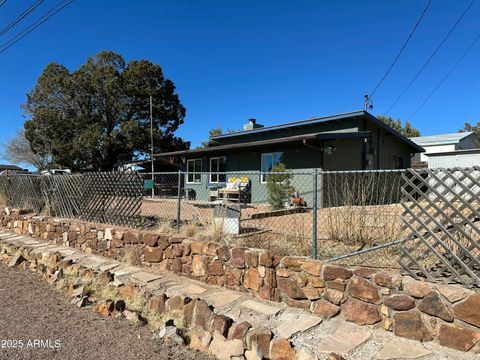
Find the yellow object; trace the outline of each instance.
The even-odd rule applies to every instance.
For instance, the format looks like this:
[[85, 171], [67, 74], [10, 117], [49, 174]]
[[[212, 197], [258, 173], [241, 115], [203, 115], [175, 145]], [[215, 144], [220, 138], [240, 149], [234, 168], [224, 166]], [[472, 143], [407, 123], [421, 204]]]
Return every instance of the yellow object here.
[[235, 177], [232, 177], [228, 178], [228, 180], [229, 183], [235, 183], [233, 182], [239, 181], [241, 183], [247, 183], [249, 182], [249, 178], [247, 177], [241, 177], [239, 178]]

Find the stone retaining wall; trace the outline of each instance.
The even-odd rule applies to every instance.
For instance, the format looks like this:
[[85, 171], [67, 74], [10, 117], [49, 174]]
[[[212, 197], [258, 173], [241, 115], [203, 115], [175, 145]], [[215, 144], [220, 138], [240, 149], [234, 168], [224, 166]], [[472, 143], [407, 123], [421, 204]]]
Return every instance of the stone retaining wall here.
[[211, 284], [244, 291], [263, 299], [285, 303], [290, 306], [306, 309], [323, 318], [330, 318], [339, 315], [360, 325], [374, 325], [393, 332], [398, 336], [424, 341], [436, 340], [442, 345], [459, 350], [470, 351], [480, 339], [480, 293], [455, 285], [437, 285], [416, 280], [399, 274], [368, 268], [351, 269], [327, 264], [304, 257], [279, 256], [268, 251], [256, 249], [239, 248], [172, 235], [143, 232], [129, 229], [113, 228], [82, 222], [24, 215], [17, 211], [3, 212], [0, 217], [2, 227], [18, 234], [25, 234], [112, 258], [122, 258], [129, 247], [139, 252], [144, 265], [170, 271]]

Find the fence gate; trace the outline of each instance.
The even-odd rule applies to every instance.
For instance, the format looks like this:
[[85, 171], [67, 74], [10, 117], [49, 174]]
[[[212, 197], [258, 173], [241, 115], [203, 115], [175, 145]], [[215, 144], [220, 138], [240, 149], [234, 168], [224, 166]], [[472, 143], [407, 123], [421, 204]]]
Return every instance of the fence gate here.
[[480, 286], [480, 167], [468, 168], [436, 169], [408, 169], [403, 175], [402, 198], [401, 202], [403, 210], [402, 217], [404, 230], [408, 235], [405, 241], [399, 245], [400, 250], [399, 263], [402, 268], [412, 276], [416, 278], [425, 278], [430, 281], [458, 282], [468, 286]]

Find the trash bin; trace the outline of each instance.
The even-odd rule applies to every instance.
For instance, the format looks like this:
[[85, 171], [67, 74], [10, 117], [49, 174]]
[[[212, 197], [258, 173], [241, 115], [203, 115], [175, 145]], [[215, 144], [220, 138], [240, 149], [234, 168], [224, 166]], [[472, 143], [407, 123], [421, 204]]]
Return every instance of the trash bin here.
[[240, 234], [240, 218], [241, 210], [240, 206], [231, 205], [225, 204], [217, 204], [214, 208], [214, 212], [213, 219], [216, 225], [222, 226], [223, 231], [225, 234], [229, 234], [236, 235]]

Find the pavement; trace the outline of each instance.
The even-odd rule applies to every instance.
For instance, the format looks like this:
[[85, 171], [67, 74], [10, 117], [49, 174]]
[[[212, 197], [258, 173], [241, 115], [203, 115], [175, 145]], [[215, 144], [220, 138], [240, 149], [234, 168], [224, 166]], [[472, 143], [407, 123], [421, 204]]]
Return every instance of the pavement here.
[[302, 349], [319, 359], [327, 359], [331, 352], [342, 354], [345, 359], [367, 360], [372, 359], [388, 360], [393, 359], [414, 359], [471, 360], [480, 358], [478, 354], [460, 352], [443, 347], [433, 342], [422, 343], [412, 340], [395, 337], [392, 333], [373, 326], [360, 326], [346, 321], [341, 316], [325, 321], [307, 311], [289, 307], [284, 304], [261, 300], [244, 293], [206, 284], [189, 278], [179, 276], [169, 272], [128, 265], [109, 258], [83, 253], [79, 250], [51, 244], [47, 242], [0, 231], [0, 243], [10, 243], [32, 249], [41, 253], [63, 253], [70, 259], [94, 270], [108, 270], [114, 274], [116, 284], [132, 282], [151, 289], [165, 292], [167, 296], [182, 295], [201, 298], [214, 307], [216, 313], [229, 316], [236, 322], [248, 321], [254, 326], [267, 326], [278, 338], [288, 338], [298, 350]]

